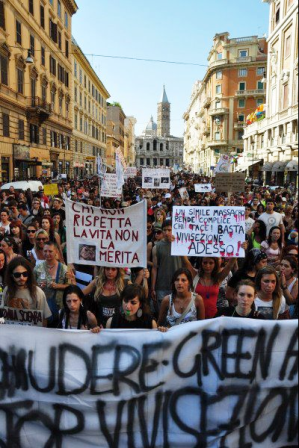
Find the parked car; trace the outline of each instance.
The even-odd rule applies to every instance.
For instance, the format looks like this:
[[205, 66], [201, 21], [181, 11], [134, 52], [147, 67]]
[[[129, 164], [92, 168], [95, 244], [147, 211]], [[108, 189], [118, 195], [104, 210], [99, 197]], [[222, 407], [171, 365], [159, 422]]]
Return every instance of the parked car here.
[[12, 182], [5, 184], [1, 186], [1, 191], [5, 191], [9, 190], [10, 187], [15, 187], [13, 188], [17, 191], [22, 191], [26, 192], [28, 188], [29, 189], [34, 193], [39, 191], [39, 187], [43, 188], [43, 184], [39, 181], [19, 181], [15, 182]]

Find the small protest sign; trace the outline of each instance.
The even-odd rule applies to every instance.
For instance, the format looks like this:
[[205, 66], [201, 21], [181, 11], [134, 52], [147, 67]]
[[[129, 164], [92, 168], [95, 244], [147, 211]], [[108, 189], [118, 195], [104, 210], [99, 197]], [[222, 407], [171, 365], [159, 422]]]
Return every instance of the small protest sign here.
[[215, 169], [215, 173], [228, 173], [232, 171], [232, 167], [230, 163], [230, 156], [223, 154], [220, 157], [219, 161]]
[[142, 172], [142, 188], [149, 189], [170, 189], [170, 169], [143, 169]]
[[180, 195], [183, 200], [187, 200], [189, 199], [189, 195], [187, 190], [186, 187], [183, 187], [179, 189], [179, 191]]
[[16, 325], [32, 326], [36, 326], [43, 327], [43, 311], [39, 310], [21, 309], [14, 308], [8, 307], [2, 307], [1, 310], [1, 314], [5, 321], [5, 324]]
[[216, 175], [215, 182], [215, 188], [217, 192], [223, 192], [232, 193], [241, 192], [245, 190], [245, 174], [243, 173], [219, 173]]
[[122, 195], [122, 188], [118, 188], [117, 181], [117, 175], [114, 173], [105, 173], [103, 177], [101, 187], [101, 196], [104, 197], [110, 197], [114, 198], [121, 199]]
[[205, 193], [212, 192], [213, 190], [212, 184], [208, 183], [206, 184], [196, 184], [194, 185], [196, 194], [197, 193]]
[[173, 234], [175, 238], [172, 244], [172, 255], [207, 257], [205, 256], [218, 257], [232, 257], [243, 258], [245, 253], [241, 246], [245, 241], [245, 207], [174, 207], [173, 214]]
[[66, 200], [66, 224], [68, 237], [67, 252], [68, 262], [78, 264], [102, 266], [125, 267], [131, 268], [136, 267], [147, 267], [147, 253], [146, 249], [147, 239], [146, 232], [147, 212], [146, 201], [143, 201], [136, 205], [122, 209], [114, 210], [101, 209], [83, 204]]
[[48, 185], [44, 185], [44, 194], [47, 196], [54, 196], [58, 194], [59, 193], [58, 189], [58, 185], [56, 184], [46, 184]]
[[124, 175], [125, 179], [134, 178], [137, 176], [137, 168], [135, 167], [127, 167], [124, 173]]

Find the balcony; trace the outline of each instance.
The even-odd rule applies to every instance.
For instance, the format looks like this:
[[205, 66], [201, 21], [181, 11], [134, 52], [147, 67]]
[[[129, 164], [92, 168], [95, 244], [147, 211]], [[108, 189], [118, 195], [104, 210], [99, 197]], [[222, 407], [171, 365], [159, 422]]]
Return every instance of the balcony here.
[[256, 36], [249, 36], [237, 38], [234, 38], [230, 39], [230, 43], [239, 43], [254, 42], [258, 42], [258, 36], [254, 35]]
[[235, 122], [234, 125], [234, 129], [237, 130], [243, 130], [245, 123], [244, 121], [237, 121], [239, 122]]
[[252, 60], [254, 59], [250, 56], [246, 56], [244, 57], [237, 57], [236, 60], [237, 63], [246, 63], [254, 61]]
[[208, 136], [209, 136], [211, 132], [211, 128], [210, 126], [206, 126], [203, 132], [203, 135]]
[[209, 115], [212, 116], [220, 115], [229, 114], [229, 109], [227, 108], [216, 108], [218, 109], [213, 109], [209, 111]]
[[29, 121], [33, 119], [38, 119], [39, 123], [41, 124], [48, 119], [52, 114], [52, 108], [51, 104], [47, 103], [40, 98], [38, 97], [31, 97], [27, 98], [27, 109], [26, 114]]
[[239, 97], [250, 97], [261, 96], [265, 96], [266, 94], [266, 89], [257, 89], [253, 90], [240, 90], [236, 91], [236, 96]]
[[226, 59], [221, 59], [216, 61], [215, 61], [210, 64], [209, 67], [210, 68], [226, 65], [228, 62], [228, 60]]
[[226, 146], [228, 145], [228, 141], [226, 140], [212, 140], [207, 143], [207, 145], [210, 147], [215, 147]]
[[211, 102], [211, 97], [206, 97], [203, 101], [202, 107], [204, 108], [208, 108], [210, 106]]

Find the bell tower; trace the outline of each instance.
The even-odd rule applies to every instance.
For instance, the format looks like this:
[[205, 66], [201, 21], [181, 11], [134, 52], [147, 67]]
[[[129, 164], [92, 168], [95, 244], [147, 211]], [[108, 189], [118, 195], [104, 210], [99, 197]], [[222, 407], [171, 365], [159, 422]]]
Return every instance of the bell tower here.
[[170, 118], [171, 106], [168, 100], [167, 94], [166, 93], [165, 86], [164, 84], [162, 94], [160, 102], [158, 103], [157, 120], [157, 136], [162, 137], [166, 137], [170, 136]]

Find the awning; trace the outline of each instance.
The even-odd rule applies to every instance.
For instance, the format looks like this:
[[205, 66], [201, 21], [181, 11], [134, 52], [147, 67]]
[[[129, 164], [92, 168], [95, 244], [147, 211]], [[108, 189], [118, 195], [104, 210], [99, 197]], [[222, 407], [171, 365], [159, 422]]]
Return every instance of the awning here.
[[272, 168], [272, 171], [273, 173], [278, 172], [284, 172], [286, 168], [286, 165], [289, 163], [286, 161], [277, 161], [279, 162], [275, 162]]
[[238, 172], [246, 171], [246, 170], [252, 166], [261, 162], [261, 160], [253, 160], [249, 162], [248, 162], [245, 164], [240, 165], [236, 167], [235, 171]]
[[53, 162], [46, 162], [42, 161], [42, 166], [45, 167], [52, 167], [53, 166]]
[[273, 163], [274, 162], [266, 162], [262, 167], [260, 171], [265, 171], [263, 172], [267, 171], [270, 172], [272, 171]]
[[289, 161], [286, 166], [286, 170], [289, 171], [294, 171], [292, 172], [297, 171], [298, 173], [298, 160], [291, 160], [293, 161]]

